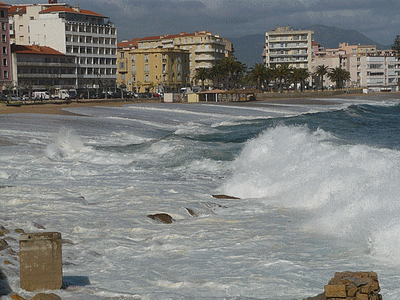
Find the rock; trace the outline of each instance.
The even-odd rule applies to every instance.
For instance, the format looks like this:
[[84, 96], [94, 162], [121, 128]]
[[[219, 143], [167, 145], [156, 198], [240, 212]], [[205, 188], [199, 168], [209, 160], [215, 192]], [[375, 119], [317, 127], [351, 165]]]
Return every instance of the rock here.
[[192, 215], [194, 217], [198, 217], [198, 215], [192, 210], [193, 209], [187, 208], [186, 209], [190, 215]]
[[147, 217], [153, 220], [157, 221], [161, 223], [169, 224], [175, 221], [171, 216], [165, 213], [157, 213], [159, 214], [148, 215]]
[[8, 246], [7, 242], [3, 239], [1, 239], [0, 242], [0, 251], [1, 251], [5, 249], [9, 247]]
[[47, 294], [43, 293], [39, 293], [35, 295], [31, 300], [61, 300], [61, 298], [57, 295], [53, 293]]
[[4, 236], [4, 235], [9, 233], [9, 230], [8, 230], [2, 226], [0, 226], [0, 237], [3, 236]]
[[7, 260], [5, 260], [4, 263], [6, 265], [10, 265], [11, 263]]
[[15, 294], [11, 296], [11, 299], [16, 300], [24, 300], [26, 299], [22, 297], [17, 294]]
[[241, 199], [236, 197], [220, 194], [222, 195], [212, 195], [212, 197], [219, 199], [228, 199], [235, 200], [239, 200]]
[[325, 300], [327, 299], [325, 295], [325, 293], [322, 293], [314, 297], [311, 297], [303, 299], [304, 300]]
[[22, 234], [25, 233], [23, 229], [15, 229], [15, 232], [18, 233]]
[[380, 290], [377, 273], [373, 272], [337, 272], [334, 277], [329, 282], [325, 287], [325, 294], [327, 300], [346, 299], [369, 300], [377, 300], [382, 299], [381, 295], [379, 294]]

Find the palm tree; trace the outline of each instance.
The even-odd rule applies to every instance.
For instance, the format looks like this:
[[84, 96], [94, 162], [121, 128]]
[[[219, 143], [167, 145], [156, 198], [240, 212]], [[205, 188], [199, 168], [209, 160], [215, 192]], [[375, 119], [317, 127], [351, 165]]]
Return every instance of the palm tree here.
[[220, 88], [221, 82], [225, 75], [223, 68], [221, 64], [216, 64], [210, 69], [209, 70], [209, 76], [210, 78], [213, 82], [214, 87]]
[[318, 80], [321, 87], [322, 92], [324, 88], [323, 80], [324, 82], [323, 77], [329, 73], [329, 67], [324, 65], [318, 65], [314, 73], [314, 75], [318, 77]]
[[290, 73], [290, 69], [288, 65], [286, 64], [282, 64], [277, 67], [273, 69], [274, 75], [274, 76], [279, 82], [279, 89], [281, 93], [283, 89], [283, 80], [286, 84], [289, 80]]
[[255, 82], [257, 85], [257, 89], [261, 90], [261, 87], [267, 80], [269, 76], [268, 71], [264, 64], [260, 63], [256, 63], [253, 67], [250, 68], [250, 73], [249, 71], [248, 77], [251, 82]]
[[336, 84], [337, 88], [342, 89], [344, 83], [350, 80], [351, 76], [350, 77], [350, 72], [341, 68], [342, 67], [337, 67], [335, 68], [330, 70], [330, 71], [328, 74], [329, 79], [332, 81], [336, 82]]
[[194, 81], [196, 82], [201, 81], [202, 85], [202, 88], [204, 91], [205, 87], [205, 81], [210, 78], [209, 69], [205, 68], [200, 68], [196, 70], [196, 75], [194, 77]]
[[239, 83], [242, 78], [246, 68], [245, 64], [242, 63], [238, 61], [237, 62], [235, 57], [227, 57], [229, 58], [225, 58], [219, 62], [225, 74], [226, 81], [227, 85], [229, 88], [233, 87], [237, 87]]

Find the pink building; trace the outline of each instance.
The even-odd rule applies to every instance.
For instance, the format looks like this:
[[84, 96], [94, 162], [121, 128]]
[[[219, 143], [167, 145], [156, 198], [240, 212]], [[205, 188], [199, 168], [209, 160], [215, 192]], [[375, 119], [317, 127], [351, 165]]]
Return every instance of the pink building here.
[[6, 85], [11, 84], [12, 80], [11, 61], [10, 39], [9, 26], [9, 20], [8, 13], [10, 6], [0, 1], [0, 20], [1, 26], [0, 28], [1, 32], [0, 45], [0, 80], [1, 90], [3, 90]]

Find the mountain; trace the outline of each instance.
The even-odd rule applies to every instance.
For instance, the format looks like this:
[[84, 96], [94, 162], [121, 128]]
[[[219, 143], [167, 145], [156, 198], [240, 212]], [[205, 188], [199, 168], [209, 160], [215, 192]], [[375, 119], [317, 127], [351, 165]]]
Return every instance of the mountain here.
[[336, 27], [332, 27], [323, 25], [313, 25], [304, 29], [314, 31], [313, 37], [315, 42], [327, 48], [338, 48], [339, 43], [348, 43], [353, 45], [357, 44], [364, 45], [376, 45], [378, 49], [389, 49], [391, 46], [380, 44], [368, 38], [364, 35], [355, 30], [351, 30], [341, 29]]
[[252, 67], [256, 63], [262, 63], [262, 53], [264, 48], [265, 40], [265, 33], [261, 34], [248, 35], [236, 38], [228, 38], [229, 41], [233, 43], [234, 49], [235, 50], [234, 54], [238, 61], [245, 63], [248, 68]]
[[[389, 49], [391, 45], [382, 45], [372, 40], [355, 30], [347, 30], [329, 26], [319, 25], [313, 25], [302, 29], [313, 30], [314, 32], [314, 41], [327, 48], [338, 48], [339, 43], [343, 43], [367, 45], [376, 45], [378, 49]], [[234, 54], [238, 61], [245, 63], [248, 68], [252, 66], [256, 63], [262, 63], [262, 56], [265, 40], [265, 33], [260, 34], [256, 34], [233, 38], [228, 38], [233, 44], [235, 52]]]

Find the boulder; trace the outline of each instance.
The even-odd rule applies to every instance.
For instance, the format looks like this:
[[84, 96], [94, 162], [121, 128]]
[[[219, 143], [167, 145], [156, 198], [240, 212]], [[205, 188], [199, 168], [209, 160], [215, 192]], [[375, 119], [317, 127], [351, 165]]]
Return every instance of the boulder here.
[[194, 217], [198, 217], [198, 213], [197, 215], [192, 209], [188, 208], [186, 208], [186, 209], [190, 215]]
[[0, 242], [0, 251], [1, 251], [5, 249], [9, 247], [8, 246], [7, 242], [3, 239], [1, 239]]
[[175, 221], [171, 216], [165, 213], [157, 213], [159, 214], [148, 215], [147, 217], [158, 222], [162, 223], [169, 224]]
[[3, 236], [4, 236], [4, 235], [9, 233], [9, 230], [8, 230], [2, 226], [0, 226], [0, 237]]
[[15, 294], [11, 296], [11, 299], [16, 300], [24, 300], [26, 299], [22, 297], [17, 294]]
[[57, 295], [53, 293], [47, 294], [43, 293], [39, 293], [35, 295], [31, 300], [61, 300], [61, 298]]

